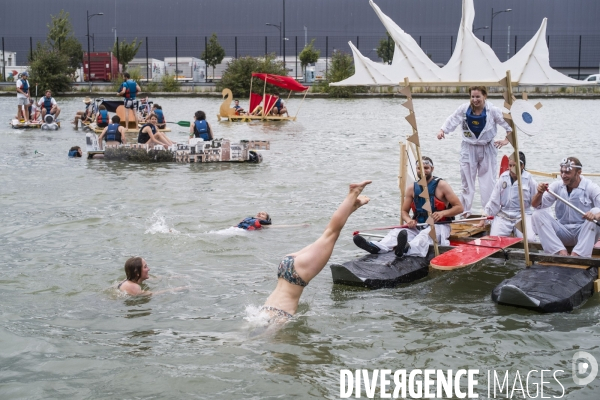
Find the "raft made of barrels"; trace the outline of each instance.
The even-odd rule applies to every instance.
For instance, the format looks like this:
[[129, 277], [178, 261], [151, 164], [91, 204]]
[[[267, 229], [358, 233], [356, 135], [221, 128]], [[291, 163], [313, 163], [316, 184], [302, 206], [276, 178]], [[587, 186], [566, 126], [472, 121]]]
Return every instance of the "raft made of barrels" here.
[[598, 279], [598, 268], [585, 266], [579, 268], [547, 265], [539, 265], [535, 264], [528, 268], [521, 270], [511, 278], [505, 280], [495, 287], [492, 293], [492, 300], [500, 304], [526, 308], [545, 313], [571, 311], [594, 294], [594, 281]]
[[425, 277], [428, 275], [430, 261], [435, 255], [432, 246], [426, 257], [404, 257], [400, 258], [396, 257], [394, 252], [390, 252], [381, 254], [369, 254], [355, 260], [346, 262], [342, 264], [331, 264], [330, 266], [334, 283], [367, 288], [371, 289], [392, 288], [404, 283], [410, 283]]

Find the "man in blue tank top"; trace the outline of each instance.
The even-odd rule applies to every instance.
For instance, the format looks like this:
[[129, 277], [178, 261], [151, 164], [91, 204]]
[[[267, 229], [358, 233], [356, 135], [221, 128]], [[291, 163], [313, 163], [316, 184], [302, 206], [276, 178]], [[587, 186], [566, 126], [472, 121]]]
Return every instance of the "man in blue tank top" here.
[[[428, 225], [419, 227], [417, 223], [424, 223], [430, 215], [424, 209], [425, 200], [420, 195], [424, 189], [416, 181], [413, 186], [407, 187], [402, 208], [402, 218], [407, 228], [392, 229], [380, 242], [369, 242], [360, 235], [355, 235], [353, 240], [356, 245], [372, 254], [385, 253], [395, 250], [396, 256], [400, 257], [404, 255], [425, 257], [433, 240], [428, 236], [431, 229]], [[423, 167], [427, 184], [432, 212], [430, 216], [435, 222], [436, 239], [439, 245], [449, 245], [450, 223], [439, 224], [453, 219], [453, 217], [463, 212], [463, 206], [449, 184], [443, 180], [433, 176], [433, 161], [428, 157], [422, 157]], [[417, 161], [416, 168], [418, 177], [421, 178], [420, 167]], [[414, 214], [410, 216], [411, 209]]]

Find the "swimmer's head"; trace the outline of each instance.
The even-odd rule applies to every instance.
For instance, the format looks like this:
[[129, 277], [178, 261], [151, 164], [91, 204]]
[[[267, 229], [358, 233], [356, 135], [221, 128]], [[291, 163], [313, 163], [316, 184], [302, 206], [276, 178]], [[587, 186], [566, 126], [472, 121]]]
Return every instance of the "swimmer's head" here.
[[126, 261], [124, 268], [126, 274], [127, 280], [139, 283], [144, 280], [148, 279], [148, 273], [150, 269], [144, 259], [140, 257], [132, 257]]
[[271, 223], [271, 219], [268, 213], [263, 211], [261, 211], [256, 214], [255, 218], [260, 220], [268, 222], [269, 224]]

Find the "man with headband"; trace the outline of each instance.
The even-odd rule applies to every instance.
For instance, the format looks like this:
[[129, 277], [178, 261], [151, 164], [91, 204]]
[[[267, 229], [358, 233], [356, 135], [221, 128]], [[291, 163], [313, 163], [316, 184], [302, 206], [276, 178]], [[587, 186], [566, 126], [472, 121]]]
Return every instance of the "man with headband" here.
[[[531, 201], [532, 206], [538, 209], [534, 211], [532, 219], [534, 229], [538, 234], [545, 253], [569, 256], [565, 246], [574, 246], [570, 256], [579, 256], [590, 257], [594, 246], [600, 235], [600, 228], [592, 221], [600, 219], [600, 187], [581, 175], [582, 171], [582, 164], [576, 157], [569, 157], [560, 162], [560, 180], [550, 183], [542, 183], [538, 184], [536, 193]], [[548, 189], [565, 199], [585, 213], [583, 216], [561, 202], [557, 202], [555, 197], [547, 191]], [[556, 220], [545, 210], [555, 204]]]
[[[425, 257], [432, 241], [429, 235], [431, 227], [416, 225], [425, 223], [428, 218], [428, 212], [424, 209], [425, 199], [419, 196], [424, 190], [416, 181], [412, 187], [407, 188], [402, 206], [402, 219], [408, 228], [392, 229], [380, 242], [368, 242], [363, 236], [355, 235], [353, 239], [355, 244], [362, 249], [372, 254], [385, 253], [395, 250], [396, 256], [400, 257], [404, 255]], [[463, 206], [449, 184], [440, 178], [433, 176], [434, 166], [432, 160], [428, 157], [422, 157], [424, 171], [432, 209], [431, 216], [436, 223], [452, 220], [454, 216], [463, 212]], [[435, 225], [437, 240], [440, 245], [449, 245], [450, 224]], [[416, 163], [417, 174], [420, 180], [421, 176], [419, 163]], [[412, 209], [413, 217], [409, 214]]]
[[[523, 237], [522, 233], [514, 226], [521, 220], [520, 198], [516, 172], [516, 163], [511, 159], [509, 162], [509, 170], [501, 174], [493, 189], [490, 199], [483, 209], [486, 216], [494, 216], [490, 232], [490, 236], [502, 236], [507, 237], [513, 235], [516, 237]], [[537, 183], [531, 175], [525, 169], [526, 159], [523, 152], [519, 152], [519, 162], [521, 170], [521, 179], [526, 217], [527, 235], [529, 240], [534, 239], [535, 235], [532, 228], [531, 219], [531, 201], [533, 196], [537, 191]], [[485, 221], [482, 221], [480, 225], [484, 225]]]

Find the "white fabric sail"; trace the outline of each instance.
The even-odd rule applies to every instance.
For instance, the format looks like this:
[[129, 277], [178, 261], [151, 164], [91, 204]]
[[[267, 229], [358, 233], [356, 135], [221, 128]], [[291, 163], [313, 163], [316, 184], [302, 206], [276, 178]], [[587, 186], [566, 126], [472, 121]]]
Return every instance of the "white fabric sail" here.
[[470, 83], [475, 82], [490, 85], [497, 85], [500, 80], [505, 77], [507, 69], [511, 71], [512, 80], [522, 85], [582, 85], [586, 83], [568, 77], [550, 67], [549, 54], [545, 36], [547, 22], [545, 18], [536, 35], [513, 57], [502, 64], [492, 49], [473, 34], [472, 27], [475, 13], [472, 0], [462, 0], [463, 13], [454, 51], [448, 63], [442, 68], [438, 67], [423, 51], [414, 39], [384, 14], [374, 2], [370, 0], [370, 4], [396, 44], [392, 65], [387, 65], [375, 62], [365, 57], [350, 42], [355, 64], [355, 74], [347, 79], [330, 85], [335, 86], [402, 86], [404, 78], [408, 77], [411, 83], [427, 83], [433, 86], [437, 83], [451, 84]]

